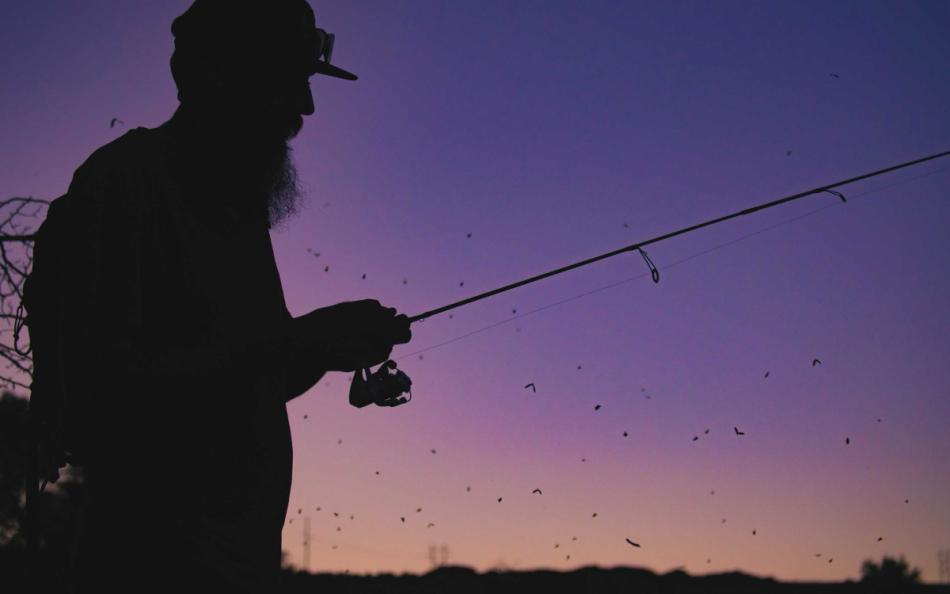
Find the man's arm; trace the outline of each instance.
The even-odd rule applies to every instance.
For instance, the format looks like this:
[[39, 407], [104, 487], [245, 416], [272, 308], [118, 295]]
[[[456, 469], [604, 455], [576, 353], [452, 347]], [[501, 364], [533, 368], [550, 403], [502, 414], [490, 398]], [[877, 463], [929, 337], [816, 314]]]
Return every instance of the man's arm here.
[[149, 372], [161, 381], [187, 381], [211, 374], [234, 374], [253, 367], [263, 367], [284, 374], [285, 393], [277, 396], [285, 403], [302, 395], [319, 382], [329, 369], [319, 363], [324, 357], [320, 348], [314, 344], [313, 337], [306, 335], [307, 329], [302, 327], [295, 319], [288, 319], [284, 326], [271, 328], [263, 335], [254, 336], [239, 344], [230, 343], [214, 346], [185, 348], [167, 352], [156, 360]]
[[284, 403], [299, 396], [315, 384], [326, 372], [314, 363], [323, 358], [314, 342], [315, 329], [287, 315], [285, 319], [249, 336], [244, 330], [239, 336], [207, 338], [199, 344], [157, 344], [145, 329], [146, 256], [155, 252], [163, 230], [153, 228], [157, 220], [149, 202], [120, 182], [124, 177], [93, 162], [77, 169], [69, 189], [70, 199], [79, 201], [72, 240], [86, 248], [71, 251], [66, 280], [67, 304], [62, 330], [66, 354], [72, 360], [73, 380], [90, 389], [89, 382], [108, 377], [110, 384], [147, 387], [187, 385], [217, 377], [238, 377], [249, 369], [264, 369], [283, 375], [287, 393], [277, 395]]
[[248, 369], [261, 368], [284, 374], [285, 393], [276, 396], [285, 403], [305, 393], [319, 381], [328, 370], [318, 363], [323, 357], [320, 347], [314, 344], [313, 338], [304, 334], [307, 330], [293, 319], [288, 319], [285, 323], [246, 338], [237, 343], [229, 340], [206, 345], [177, 347], [158, 352], [150, 352], [147, 346], [135, 347], [130, 340], [118, 342], [107, 348], [101, 358], [129, 374], [137, 383], [169, 385], [182, 385], [212, 377], [233, 377]]
[[287, 391], [283, 397], [283, 401], [287, 402], [304, 394], [321, 380], [323, 376], [327, 373], [327, 369], [315, 368], [314, 363], [303, 360], [299, 363], [292, 363], [287, 366], [286, 371], [286, 385]]

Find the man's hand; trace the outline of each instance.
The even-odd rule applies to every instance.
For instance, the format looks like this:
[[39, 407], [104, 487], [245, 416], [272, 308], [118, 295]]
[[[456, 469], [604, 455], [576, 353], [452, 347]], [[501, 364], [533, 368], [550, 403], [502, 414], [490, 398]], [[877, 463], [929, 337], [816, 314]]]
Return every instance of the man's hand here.
[[382, 363], [388, 359], [394, 345], [408, 343], [411, 338], [410, 324], [407, 315], [397, 314], [395, 308], [384, 307], [375, 299], [366, 299], [340, 303], [313, 311], [297, 319], [302, 326], [303, 344], [315, 346], [321, 360], [313, 363], [329, 371], [350, 372]]

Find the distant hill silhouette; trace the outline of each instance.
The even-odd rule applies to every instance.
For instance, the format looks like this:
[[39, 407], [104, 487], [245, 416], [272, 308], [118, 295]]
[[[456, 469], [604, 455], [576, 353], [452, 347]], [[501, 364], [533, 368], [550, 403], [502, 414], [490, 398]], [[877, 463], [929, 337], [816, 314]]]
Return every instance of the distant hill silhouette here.
[[891, 593], [950, 594], [950, 585], [908, 585], [898, 590], [882, 590], [858, 581], [832, 582], [782, 582], [769, 578], [761, 578], [738, 572], [693, 576], [681, 571], [658, 574], [642, 568], [617, 567], [613, 568], [586, 567], [567, 572], [548, 570], [516, 572], [512, 571], [479, 573], [468, 567], [445, 566], [420, 576], [411, 574], [362, 576], [339, 574], [313, 574], [284, 569], [282, 594], [299, 594], [317, 592], [344, 592], [356, 594], [520, 594], [540, 592], [546, 594], [620, 593], [629, 594], [760, 594], [779, 593], [866, 594], [886, 592]]

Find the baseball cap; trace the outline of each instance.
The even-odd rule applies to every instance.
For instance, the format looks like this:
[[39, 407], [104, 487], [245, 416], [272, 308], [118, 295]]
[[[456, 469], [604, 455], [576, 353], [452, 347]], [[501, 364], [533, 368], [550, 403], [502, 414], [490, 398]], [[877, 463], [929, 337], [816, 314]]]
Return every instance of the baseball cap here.
[[306, 0], [195, 0], [189, 8], [173, 21], [171, 29], [174, 37], [176, 53], [183, 55], [233, 61], [266, 69], [283, 68], [306, 72], [310, 75], [319, 74], [350, 80], [358, 80], [356, 75], [330, 63], [335, 35], [316, 27], [313, 10]]

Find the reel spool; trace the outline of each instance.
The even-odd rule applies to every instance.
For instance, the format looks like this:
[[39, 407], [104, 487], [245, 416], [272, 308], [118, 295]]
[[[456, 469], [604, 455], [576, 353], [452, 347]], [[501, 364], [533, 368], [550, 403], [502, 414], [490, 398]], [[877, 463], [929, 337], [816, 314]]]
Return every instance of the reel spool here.
[[[376, 372], [372, 372], [370, 368], [358, 369], [355, 374], [350, 387], [349, 396], [350, 405], [361, 408], [373, 403], [379, 406], [394, 407], [411, 401], [411, 380], [402, 370], [396, 370], [396, 361], [388, 360], [380, 366]], [[409, 399], [401, 395], [409, 392]], [[395, 369], [395, 374], [389, 371]]]

